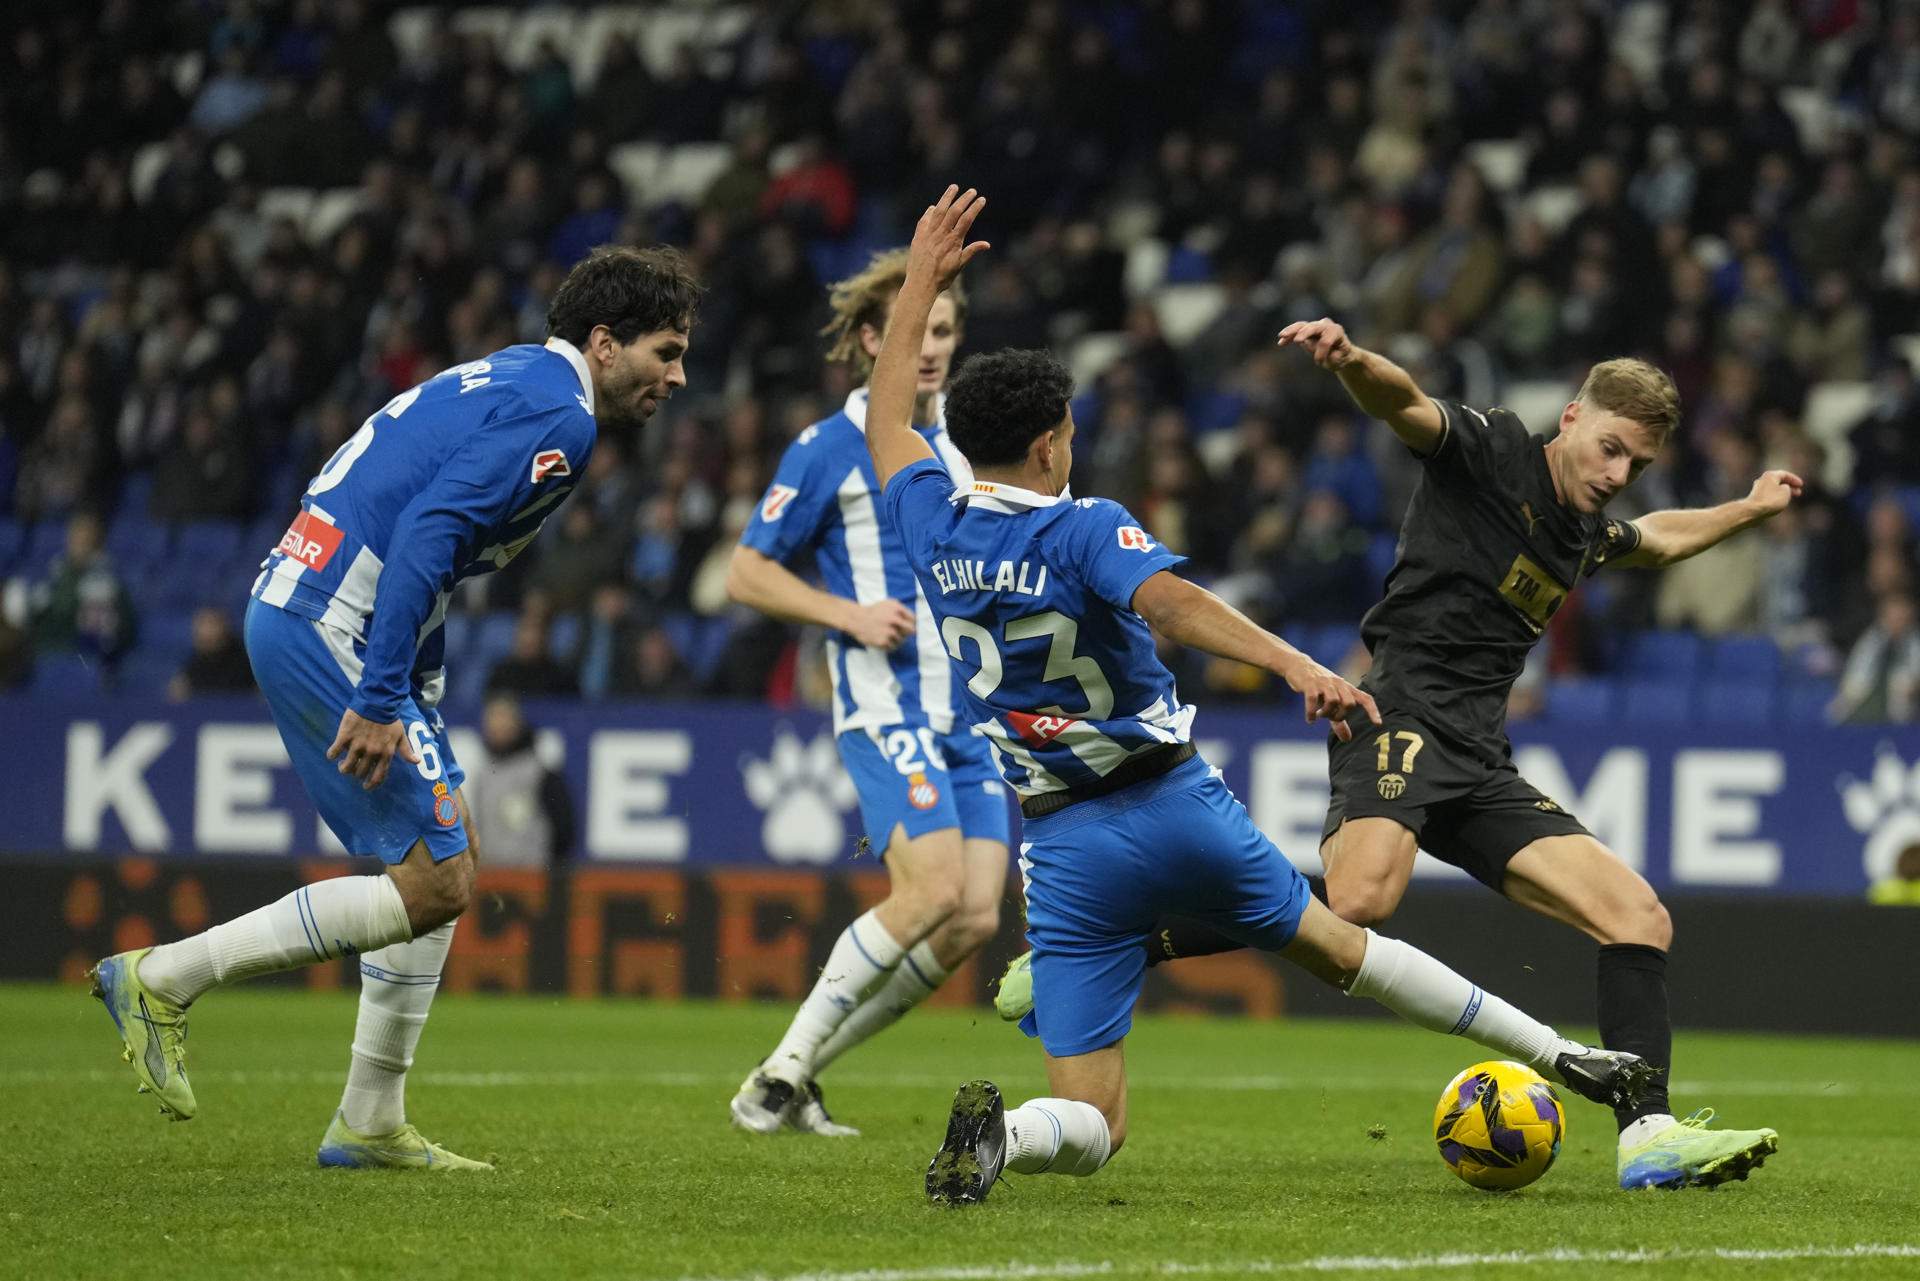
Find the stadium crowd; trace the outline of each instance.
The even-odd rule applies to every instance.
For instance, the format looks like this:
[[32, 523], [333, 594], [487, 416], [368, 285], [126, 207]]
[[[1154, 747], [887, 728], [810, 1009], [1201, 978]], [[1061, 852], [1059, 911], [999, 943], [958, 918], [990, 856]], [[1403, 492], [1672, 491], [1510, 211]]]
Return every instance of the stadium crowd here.
[[[1682, 428], [1624, 511], [1737, 497], [1765, 465], [1807, 476], [1807, 498], [1763, 529], [1665, 573], [1601, 575], [1561, 611], [1517, 712], [1655, 709], [1719, 681], [1731, 714], [1920, 717], [1915, 535], [1920, 509], [1920, 403], [1909, 336], [1920, 330], [1920, 6], [1829, 0], [1678, 4], [1519, 0], [1280, 3], [833, 0], [647, 7], [630, 30], [578, 6], [549, 37], [509, 16], [314, 0], [26, 1], [0, 17], [0, 578], [8, 578], [0, 679], [56, 689], [76, 679], [179, 694], [246, 683], [231, 633], [253, 574], [318, 466], [386, 399], [445, 366], [544, 335], [545, 299], [567, 267], [597, 243], [671, 241], [687, 247], [709, 287], [688, 361], [690, 385], [637, 439], [602, 437], [579, 495], [509, 570], [467, 588], [449, 625], [456, 698], [490, 685], [525, 695], [819, 697], [810, 642], [725, 600], [724, 563], [785, 442], [843, 400], [849, 376], [821, 361], [825, 285], [906, 235], [926, 196], [954, 177], [989, 192], [992, 252], [973, 273], [964, 351], [1051, 344], [1080, 372], [1078, 491], [1121, 499], [1206, 582], [1327, 658], [1352, 660], [1359, 616], [1377, 596], [1418, 464], [1353, 412], [1334, 380], [1271, 343], [1283, 323], [1329, 313], [1407, 365], [1433, 395], [1515, 405], [1542, 432], [1591, 360], [1641, 353], [1672, 371], [1686, 404]], [[1183, 671], [1223, 695], [1272, 696], [1243, 670]]]

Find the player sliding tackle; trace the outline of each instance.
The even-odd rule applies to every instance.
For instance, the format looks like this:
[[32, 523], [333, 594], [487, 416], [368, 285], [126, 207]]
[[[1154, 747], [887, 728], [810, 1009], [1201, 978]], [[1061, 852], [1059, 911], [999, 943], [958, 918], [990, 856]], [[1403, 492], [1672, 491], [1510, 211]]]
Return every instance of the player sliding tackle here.
[[[1679, 398], [1670, 377], [1642, 360], [1617, 358], [1593, 366], [1549, 442], [1533, 437], [1512, 412], [1432, 400], [1395, 363], [1353, 344], [1340, 324], [1324, 319], [1290, 324], [1277, 338], [1336, 375], [1361, 410], [1385, 423], [1422, 462], [1424, 474], [1409, 504], [1388, 592], [1362, 624], [1373, 661], [1363, 685], [1379, 701], [1382, 731], [1350, 742], [1329, 740], [1331, 802], [1321, 845], [1328, 903], [1344, 919], [1373, 926], [1388, 920], [1408, 887], [1417, 848], [1458, 867], [1522, 906], [1577, 928], [1597, 942], [1598, 1025], [1604, 1045], [1638, 1053], [1660, 1071], [1643, 1101], [1618, 1108], [1617, 1178], [1622, 1188], [1708, 1186], [1744, 1176], [1778, 1146], [1775, 1130], [1712, 1130], [1710, 1108], [1678, 1121], [1667, 1096], [1672, 1036], [1665, 979], [1671, 920], [1650, 886], [1567, 811], [1517, 773], [1504, 728], [1508, 693], [1553, 614], [1582, 578], [1603, 566], [1661, 566], [1693, 556], [1785, 509], [1803, 483], [1789, 471], [1766, 471], [1744, 499], [1701, 510], [1655, 512], [1628, 522], [1603, 517], [1605, 504], [1640, 475], [1680, 420]], [[1154, 933], [1148, 962], [1229, 951], [1243, 944], [1199, 921], [1176, 919]], [[1018, 1017], [1031, 1003], [1020, 962], [1014, 963], [997, 999], [1005, 1017]]]
[[960, 493], [911, 423], [915, 357], [934, 300], [985, 243], [966, 240], [985, 199], [952, 187], [921, 218], [872, 382], [867, 438], [885, 500], [964, 685], [967, 716], [994, 744], [1004, 776], [1021, 796], [1027, 844], [1022, 859], [1036, 1006], [1023, 1027], [1043, 1040], [1052, 1094], [1006, 1112], [996, 1086], [976, 1080], [958, 1090], [945, 1139], [927, 1174], [928, 1197], [948, 1205], [982, 1200], [1002, 1170], [1090, 1175], [1112, 1157], [1127, 1135], [1123, 1044], [1145, 969], [1144, 939], [1160, 913], [1174, 911], [1198, 918], [1249, 945], [1281, 953], [1318, 977], [1432, 1030], [1465, 1035], [1611, 1106], [1637, 1098], [1650, 1072], [1639, 1058], [1572, 1042], [1414, 948], [1343, 921], [1312, 897], [1303, 878], [1262, 833], [1190, 742], [1194, 708], [1177, 704], [1172, 677], [1155, 655], [1149, 625], [1174, 641], [1271, 670], [1305, 699], [1307, 720], [1327, 719], [1340, 739], [1352, 739], [1351, 718], [1379, 721], [1371, 698], [1171, 570], [1181, 559], [1154, 543], [1124, 509], [1108, 500], [1067, 498], [1073, 439], [1070, 376], [1047, 352], [1004, 351], [970, 358], [953, 382], [947, 407], [949, 433], [977, 478]]
[[518, 345], [451, 369], [400, 395], [374, 414], [311, 481], [296, 518], [254, 584], [244, 626], [247, 652], [294, 766], [324, 820], [351, 853], [380, 858], [384, 874], [328, 878], [189, 939], [111, 956], [94, 968], [95, 992], [114, 1019], [139, 1084], [176, 1120], [190, 1120], [198, 1106], [185, 1069], [186, 1009], [208, 990], [243, 979], [358, 954], [363, 986], [346, 1091], [317, 1154], [323, 1166], [488, 1170], [427, 1140], [405, 1119], [404, 1082], [450, 946], [455, 920], [470, 904], [479, 853], [437, 703], [445, 681], [443, 618], [456, 581], [501, 568], [527, 545], [584, 474], [599, 429], [638, 428], [679, 387], [699, 290], [680, 254], [666, 249], [601, 248], [575, 267], [552, 296], [546, 345]]

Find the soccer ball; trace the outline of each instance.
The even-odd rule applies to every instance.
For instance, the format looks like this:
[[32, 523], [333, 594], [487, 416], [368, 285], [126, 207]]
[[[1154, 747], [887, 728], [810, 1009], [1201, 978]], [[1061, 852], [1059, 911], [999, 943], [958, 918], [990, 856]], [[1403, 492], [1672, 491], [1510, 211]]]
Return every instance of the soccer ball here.
[[1534, 1182], [1552, 1166], [1564, 1139], [1564, 1110], [1555, 1088], [1529, 1067], [1510, 1061], [1486, 1061], [1467, 1068], [1450, 1081], [1439, 1100], [1434, 1113], [1434, 1135], [1441, 1154], [1450, 1169], [1471, 1186], [1487, 1190], [1515, 1190]]

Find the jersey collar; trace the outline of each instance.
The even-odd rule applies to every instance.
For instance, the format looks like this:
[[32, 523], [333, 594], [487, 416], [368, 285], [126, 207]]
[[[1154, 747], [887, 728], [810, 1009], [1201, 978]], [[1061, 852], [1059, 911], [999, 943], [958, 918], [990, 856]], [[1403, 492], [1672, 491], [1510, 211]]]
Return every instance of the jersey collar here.
[[[866, 421], [869, 399], [869, 389], [863, 386], [850, 393], [844, 407], [845, 414], [855, 427], [864, 434], [866, 430]], [[945, 392], [936, 395], [933, 428], [944, 430], [944, 414]], [[915, 429], [922, 429], [919, 424]]]
[[562, 355], [573, 368], [580, 381], [584, 406], [590, 415], [594, 413], [595, 395], [588, 367], [583, 354], [573, 344], [559, 337], [551, 337], [544, 343], [545, 349]]
[[971, 506], [1004, 514], [1013, 514], [1072, 501], [1070, 494], [1065, 492], [1057, 496], [1047, 496], [1034, 491], [1001, 483], [975, 480], [968, 489], [962, 491]]

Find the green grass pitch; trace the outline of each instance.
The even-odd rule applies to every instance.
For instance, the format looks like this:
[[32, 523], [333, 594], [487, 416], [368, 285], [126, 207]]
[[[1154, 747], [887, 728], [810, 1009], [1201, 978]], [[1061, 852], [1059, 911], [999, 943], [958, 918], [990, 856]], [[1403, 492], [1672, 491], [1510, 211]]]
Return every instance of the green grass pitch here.
[[455, 1150], [499, 1163], [493, 1176], [447, 1177], [320, 1171], [312, 1160], [344, 1076], [354, 999], [275, 987], [212, 995], [194, 1012], [190, 1064], [202, 1110], [194, 1122], [172, 1125], [136, 1094], [105, 1015], [79, 988], [0, 986], [0, 1251], [8, 1275], [28, 1277], [446, 1277], [823, 1278], [899, 1281], [1290, 1275], [1864, 1277], [1920, 1275], [1920, 1044], [1692, 1034], [1681, 1037], [1678, 1105], [1715, 1105], [1726, 1123], [1776, 1126], [1783, 1150], [1749, 1180], [1711, 1192], [1621, 1194], [1613, 1186], [1611, 1117], [1572, 1099], [1567, 1146], [1545, 1179], [1517, 1195], [1477, 1193], [1445, 1171], [1427, 1131], [1434, 1099], [1453, 1072], [1484, 1055], [1469, 1043], [1386, 1023], [1142, 1018], [1130, 1040], [1132, 1138], [1117, 1160], [1094, 1178], [1013, 1177], [981, 1207], [944, 1211], [925, 1204], [920, 1181], [957, 1083], [988, 1075], [1015, 1101], [1045, 1091], [1039, 1049], [987, 1013], [922, 1011], [843, 1061], [824, 1078], [835, 1114], [866, 1131], [860, 1140], [751, 1137], [728, 1128], [726, 1102], [743, 1072], [784, 1026], [784, 1007], [468, 997], [438, 1003], [410, 1083], [410, 1118]]

